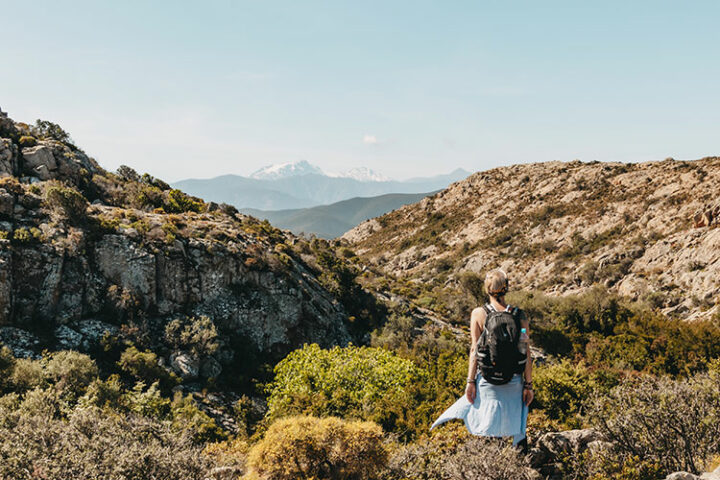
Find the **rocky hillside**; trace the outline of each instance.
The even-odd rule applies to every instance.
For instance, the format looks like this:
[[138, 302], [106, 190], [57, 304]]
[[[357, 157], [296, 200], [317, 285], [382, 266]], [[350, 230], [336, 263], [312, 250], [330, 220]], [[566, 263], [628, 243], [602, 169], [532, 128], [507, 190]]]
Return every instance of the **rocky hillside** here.
[[706, 318], [718, 313], [720, 298], [720, 191], [720, 157], [710, 157], [694, 161], [667, 160], [636, 164], [612, 163], [553, 162], [519, 165], [479, 172], [422, 201], [361, 224], [343, 236], [364, 260], [405, 283], [453, 286], [463, 270], [481, 273], [499, 265], [509, 272], [513, 288], [538, 289], [551, 294], [577, 293], [599, 283], [625, 296], [644, 301], [667, 314], [691, 318]]
[[[14, 122], [0, 111], [0, 340], [20, 356], [37, 356], [42, 349], [111, 349], [118, 340], [155, 352], [161, 362], [185, 380], [217, 379], [225, 369], [235, 381], [241, 372], [278, 359], [307, 341], [327, 345], [345, 344], [354, 338], [347, 307], [350, 294], [358, 300], [351, 274], [340, 283], [336, 272], [345, 273], [342, 262], [318, 241], [312, 245], [236, 211], [233, 207], [204, 202], [172, 188], [162, 181], [124, 167], [115, 174], [106, 171], [71, 142], [69, 137], [58, 125], [40, 121], [33, 126]], [[356, 315], [354, 329], [362, 320]]]

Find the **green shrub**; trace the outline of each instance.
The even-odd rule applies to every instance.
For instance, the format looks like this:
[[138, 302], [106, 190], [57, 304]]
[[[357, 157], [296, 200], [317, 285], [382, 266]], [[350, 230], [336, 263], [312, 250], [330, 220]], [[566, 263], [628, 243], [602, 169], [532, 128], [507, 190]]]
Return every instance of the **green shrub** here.
[[132, 204], [139, 209], [153, 209], [161, 207], [164, 205], [163, 191], [157, 187], [153, 186], [144, 186], [135, 196], [132, 201]]
[[427, 374], [408, 360], [399, 357], [384, 349], [351, 346], [322, 349], [314, 343], [292, 352], [274, 367], [275, 378], [268, 388], [268, 410], [266, 418], [268, 422], [285, 415], [300, 414], [352, 417], [375, 421], [391, 430], [404, 424], [402, 417], [385, 409], [389, 404], [403, 411], [415, 408], [414, 401], [410, 392], [413, 385], [427, 381]]
[[55, 140], [69, 145], [73, 145], [72, 139], [68, 133], [62, 129], [59, 125], [52, 122], [39, 119], [37, 119], [34, 125], [30, 129], [33, 136], [38, 138]]
[[8, 389], [12, 387], [12, 382], [11, 378], [16, 364], [16, 360], [11, 350], [4, 345], [0, 345], [0, 394], [7, 391]]
[[84, 394], [78, 401], [78, 405], [82, 408], [90, 406], [113, 409], [118, 411], [124, 408], [123, 390], [123, 386], [118, 375], [114, 373], [105, 380], [97, 378], [92, 381], [88, 386]]
[[188, 350], [201, 357], [213, 354], [218, 348], [220, 343], [218, 333], [215, 325], [209, 317], [205, 316], [195, 317], [174, 319], [165, 326], [165, 339], [174, 349]]
[[13, 234], [12, 239], [15, 243], [21, 244], [25, 244], [29, 243], [33, 241], [33, 235], [26, 227], [21, 227], [14, 230]]
[[36, 360], [23, 358], [19, 358], [14, 363], [11, 376], [10, 381], [16, 391], [21, 392], [39, 387], [47, 386], [47, 381], [41, 360]]
[[98, 375], [98, 369], [96, 364], [89, 356], [73, 351], [68, 350], [53, 353], [46, 357], [45, 370], [45, 374], [49, 381], [53, 383], [61, 390], [76, 397], [84, 393], [87, 387]]
[[177, 392], [171, 404], [171, 409], [173, 428], [189, 433], [195, 442], [201, 443], [222, 441], [227, 439], [227, 435], [216, 423], [210, 416], [198, 408], [197, 404], [190, 395], [184, 396], [179, 392]]
[[478, 302], [484, 302], [486, 297], [484, 286], [484, 280], [482, 276], [474, 272], [466, 271], [461, 274], [459, 280], [462, 288]]
[[58, 213], [66, 219], [78, 222], [85, 218], [88, 202], [82, 194], [73, 188], [59, 184], [53, 184], [46, 189], [45, 194], [45, 200], [47, 205], [54, 211]]
[[151, 384], [156, 381], [160, 381], [163, 388], [168, 388], [177, 384], [178, 380], [176, 376], [158, 363], [158, 359], [156, 354], [150, 351], [141, 351], [133, 345], [128, 347], [123, 351], [117, 364], [121, 371], [123, 372], [135, 381], [145, 382]]
[[457, 423], [435, 431], [432, 435], [417, 442], [399, 447], [392, 454], [384, 478], [411, 480], [434, 480], [438, 479], [459, 480], [528, 480], [536, 478], [537, 474], [530, 469], [527, 459], [523, 458], [509, 443], [469, 435], [464, 425]]
[[387, 451], [383, 443], [382, 430], [378, 425], [371, 422], [347, 421], [335, 417], [321, 418], [301, 416], [278, 420], [270, 426], [263, 439], [252, 447], [248, 456], [248, 463], [251, 474], [265, 480], [295, 480], [299, 478], [309, 479], [360, 480], [368, 480], [377, 479], [387, 460]]
[[172, 429], [168, 423], [129, 415], [112, 415], [95, 407], [78, 408], [70, 413], [68, 418], [59, 418], [50, 413], [60, 411], [60, 405], [52, 389], [35, 393], [33, 410], [21, 405], [18, 412], [10, 412], [0, 407], [0, 434], [0, 450], [3, 460], [0, 464], [0, 478], [25, 479], [35, 478], [88, 480], [102, 478], [115, 478], [127, 480], [144, 480], [150, 478], [161, 478], [165, 480], [203, 480], [212, 465], [207, 457], [203, 456], [200, 448], [193, 445], [190, 437]]
[[588, 398], [592, 396], [602, 396], [617, 383], [618, 379], [608, 372], [589, 370], [585, 364], [565, 359], [558, 363], [534, 367], [533, 378], [535, 395], [534, 408], [542, 410], [556, 430], [582, 428], [582, 422], [580, 416], [583, 412], [583, 407]]
[[171, 213], [196, 212], [202, 212], [204, 208], [204, 202], [196, 197], [192, 197], [177, 189], [173, 189], [168, 192], [166, 201], [163, 207], [166, 212]]
[[132, 389], [124, 393], [122, 400], [123, 406], [133, 413], [146, 417], [158, 419], [158, 420], [166, 418], [170, 413], [170, 400], [162, 396], [159, 387], [159, 382], [155, 382], [146, 389], [144, 382], [138, 382]]

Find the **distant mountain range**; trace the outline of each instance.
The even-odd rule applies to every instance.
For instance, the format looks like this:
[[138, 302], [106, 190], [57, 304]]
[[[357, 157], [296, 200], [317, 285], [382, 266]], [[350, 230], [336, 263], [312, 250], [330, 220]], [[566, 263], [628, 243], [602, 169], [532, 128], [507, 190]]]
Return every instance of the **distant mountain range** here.
[[251, 174], [250, 178], [262, 180], [276, 180], [282, 178], [311, 174], [325, 175], [330, 177], [347, 178], [351, 178], [360, 181], [390, 181], [391, 179], [366, 167], [361, 167], [355, 168], [339, 173], [333, 173], [325, 174], [319, 167], [315, 166], [304, 160], [292, 162], [267, 166], [260, 169]]
[[434, 191], [429, 193], [397, 194], [386, 194], [368, 198], [358, 197], [330, 204], [308, 208], [269, 211], [254, 209], [241, 209], [242, 212], [261, 219], [266, 219], [276, 227], [289, 230], [296, 234], [304, 233], [308, 234], [313, 233], [318, 237], [327, 238], [336, 238], [365, 220], [383, 215], [397, 208], [420, 201], [424, 197], [435, 193]]
[[402, 181], [390, 180], [378, 173], [366, 168], [358, 168], [339, 174], [327, 174], [317, 167], [305, 161], [289, 163], [264, 167], [247, 177], [235, 175], [225, 175], [209, 179], [188, 179], [173, 183], [174, 187], [209, 201], [229, 203], [241, 209], [282, 210], [314, 207], [320, 205], [326, 205], [356, 197], [370, 197], [394, 193], [423, 193], [441, 189], [456, 181], [466, 177], [471, 173], [459, 168], [448, 174], [415, 178]]

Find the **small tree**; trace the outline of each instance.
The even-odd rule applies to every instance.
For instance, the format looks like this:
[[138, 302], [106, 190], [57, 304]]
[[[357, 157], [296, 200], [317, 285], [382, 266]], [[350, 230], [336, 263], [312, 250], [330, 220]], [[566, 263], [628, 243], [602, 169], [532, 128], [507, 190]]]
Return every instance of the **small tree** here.
[[37, 119], [35, 123], [31, 128], [31, 133], [36, 137], [44, 139], [50, 139], [72, 145], [74, 145], [70, 135], [57, 124], [46, 120]]

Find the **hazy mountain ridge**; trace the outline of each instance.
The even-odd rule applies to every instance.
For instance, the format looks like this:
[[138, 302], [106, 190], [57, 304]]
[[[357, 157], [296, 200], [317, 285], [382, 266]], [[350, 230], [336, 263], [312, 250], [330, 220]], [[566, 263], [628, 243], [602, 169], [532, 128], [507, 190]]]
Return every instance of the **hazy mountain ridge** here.
[[212, 201], [229, 203], [239, 208], [252, 208], [264, 210], [280, 210], [310, 207], [329, 204], [356, 197], [368, 197], [394, 193], [424, 193], [447, 187], [451, 183], [466, 177], [470, 173], [461, 169], [457, 169], [451, 173], [432, 177], [420, 177], [402, 181], [379, 181], [336, 176], [314, 173], [307, 173], [269, 179], [257, 179], [234, 175], [225, 175], [209, 179], [189, 179], [175, 182], [173, 186], [193, 195]]
[[422, 201], [361, 224], [343, 236], [364, 259], [399, 278], [429, 282], [443, 274], [452, 283], [462, 271], [482, 272], [500, 265], [509, 272], [515, 287], [540, 289], [548, 293], [569, 293], [582, 291], [599, 282], [629, 298], [648, 300], [666, 313], [691, 318], [708, 317], [717, 314], [720, 297], [720, 231], [717, 227], [720, 210], [720, 158], [708, 157], [697, 161], [666, 161], [635, 164], [610, 163], [554, 162], [510, 166], [477, 173]]
[[276, 227], [289, 230], [296, 234], [314, 234], [322, 238], [335, 238], [364, 221], [384, 214], [399, 207], [416, 202], [432, 193], [408, 194], [387, 194], [374, 197], [358, 197], [331, 204], [302, 209], [294, 209], [274, 211], [267, 211], [255, 209], [241, 209], [242, 212], [261, 219], [266, 219]]

